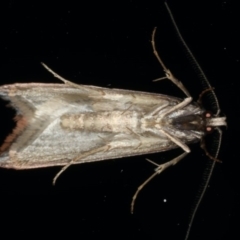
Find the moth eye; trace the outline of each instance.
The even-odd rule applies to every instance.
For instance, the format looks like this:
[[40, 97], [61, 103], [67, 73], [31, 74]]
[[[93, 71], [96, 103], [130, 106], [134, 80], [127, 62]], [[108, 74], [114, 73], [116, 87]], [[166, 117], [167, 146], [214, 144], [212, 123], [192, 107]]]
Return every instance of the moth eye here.
[[205, 118], [211, 118], [212, 117], [212, 113], [210, 112], [205, 112]]
[[206, 132], [209, 133], [213, 131], [213, 128], [208, 126], [207, 128], [206, 126]]
[[205, 119], [206, 119], [205, 133], [208, 134], [213, 132], [214, 131], [214, 127], [212, 127], [210, 122], [208, 122], [212, 120], [211, 119], [213, 116], [213, 114], [209, 111], [205, 112], [204, 111], [204, 115], [203, 113]]

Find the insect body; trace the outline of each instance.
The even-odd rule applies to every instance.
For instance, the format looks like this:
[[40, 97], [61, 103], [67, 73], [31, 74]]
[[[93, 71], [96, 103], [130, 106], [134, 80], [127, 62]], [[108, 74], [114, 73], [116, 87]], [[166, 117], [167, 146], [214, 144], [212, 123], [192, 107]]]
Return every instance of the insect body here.
[[[35, 83], [6, 85], [0, 88], [0, 96], [11, 103], [12, 107], [17, 110], [17, 126], [7, 138], [1, 148], [0, 167], [23, 169], [62, 165], [68, 166], [77, 163], [89, 162], [164, 151], [179, 147], [186, 153], [191, 152], [187, 144], [198, 141], [203, 137], [206, 127], [213, 127], [226, 125], [225, 118], [217, 117], [208, 120], [204, 118], [204, 110], [197, 104], [192, 102], [192, 98], [188, 96], [185, 100], [165, 95], [125, 90], [103, 88], [92, 86], [78, 85], [64, 79], [43, 64], [45, 68], [66, 84], [39, 84]], [[172, 81], [188, 95], [188, 91], [163, 65], [166, 73], [166, 77]], [[155, 50], [154, 40], [155, 28], [152, 41], [155, 55], [160, 59]]]
[[[163, 95], [93, 87], [85, 86], [67, 86], [63, 84], [17, 84], [1, 87], [1, 96], [10, 101], [20, 114], [18, 118], [17, 127], [2, 147], [10, 149], [1, 156], [1, 166], [19, 169], [42, 167], [68, 164], [70, 159], [75, 159], [73, 163], [78, 163], [101, 160], [168, 150], [180, 146], [187, 152], [191, 151], [186, 144], [195, 141], [203, 135], [203, 131], [183, 130], [180, 123], [183, 117], [189, 115], [202, 116], [202, 110], [194, 104], [189, 104], [191, 99], [182, 100]], [[12, 139], [12, 146], [8, 145]], [[66, 137], [64, 139], [60, 138], [61, 135]]]
[[[206, 122], [203, 117], [203, 110], [195, 103], [191, 103], [192, 100], [190, 96], [184, 100], [164, 95], [124, 90], [102, 88], [91, 86], [77, 85], [65, 80], [65, 84], [18, 84], [8, 85], [0, 87], [1, 97], [11, 102], [12, 106], [17, 110], [17, 126], [1, 147], [2, 152], [0, 166], [9, 168], [24, 169], [89, 162], [155, 152], [165, 151], [173, 148], [180, 147], [186, 152], [191, 152], [187, 144], [200, 140], [204, 134]], [[225, 118], [218, 118], [217, 125], [224, 124]], [[44, 66], [52, 72], [45, 64]]]
[[163, 63], [156, 50], [154, 39], [156, 27], [152, 35], [152, 44], [154, 53], [164, 70], [166, 75], [163, 79], [169, 79], [181, 89], [187, 96], [184, 100], [166, 95], [117, 89], [113, 89], [74, 84], [60, 76], [43, 63], [43, 66], [56, 77], [64, 82], [63, 84], [45, 84], [35, 83], [4, 85], [0, 87], [0, 96], [10, 102], [11, 106], [17, 111], [16, 122], [16, 127], [6, 139], [0, 149], [0, 167], [20, 169], [37, 168], [52, 166], [64, 166], [54, 179], [54, 183], [59, 175], [68, 167], [73, 164], [104, 160], [164, 151], [179, 147], [184, 151], [181, 155], [161, 165], [154, 163], [157, 167], [156, 172], [139, 187], [133, 198], [132, 211], [137, 194], [147, 182], [167, 168], [177, 163], [190, 152], [189, 144], [201, 140], [207, 129], [226, 125], [226, 117], [219, 117], [219, 113], [212, 117], [205, 118], [204, 109], [197, 103], [193, 102], [189, 93], [182, 83], [176, 79]]

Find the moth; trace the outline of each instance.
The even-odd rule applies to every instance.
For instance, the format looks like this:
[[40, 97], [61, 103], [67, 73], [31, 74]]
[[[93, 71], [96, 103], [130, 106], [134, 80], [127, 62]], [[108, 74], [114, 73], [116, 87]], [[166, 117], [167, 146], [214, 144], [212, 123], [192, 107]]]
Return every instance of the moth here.
[[63, 83], [57, 84], [30, 83], [6, 85], [0, 86], [0, 97], [9, 102], [16, 111], [16, 126], [0, 148], [0, 167], [4, 168], [23, 169], [40, 168], [54, 166], [63, 166], [62, 170], [54, 177], [54, 183], [61, 173], [71, 165], [137, 155], [167, 151], [179, 147], [183, 150], [183, 154], [160, 165], [151, 161], [157, 167], [154, 174], [139, 187], [133, 198], [132, 209], [137, 195], [144, 185], [156, 175], [160, 173], [170, 166], [175, 165], [190, 152], [189, 144], [199, 141], [204, 137], [206, 131], [226, 125], [226, 117], [220, 117], [219, 112], [214, 115], [205, 114], [205, 110], [196, 102], [193, 102], [189, 92], [164, 64], [157, 52], [154, 41], [156, 29], [155, 27], [152, 34], [152, 43], [153, 51], [165, 73], [165, 77], [159, 79], [167, 79], [171, 81], [185, 93], [185, 99], [160, 94], [118, 89], [105, 88], [94, 86], [78, 85], [60, 76], [43, 63], [45, 68]]

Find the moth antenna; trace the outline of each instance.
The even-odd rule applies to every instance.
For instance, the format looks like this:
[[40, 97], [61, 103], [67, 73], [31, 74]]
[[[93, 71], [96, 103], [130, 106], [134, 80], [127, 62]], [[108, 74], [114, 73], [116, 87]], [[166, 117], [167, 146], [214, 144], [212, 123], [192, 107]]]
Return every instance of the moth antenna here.
[[202, 105], [202, 99], [203, 95], [210, 91], [213, 91], [215, 89], [213, 88], [209, 88], [204, 90], [199, 94], [199, 97], [197, 101], [198, 104]]
[[[188, 226], [187, 232], [184, 240], [187, 240], [189, 236], [192, 226], [194, 220], [200, 204], [201, 204], [203, 198], [209, 184], [211, 177], [213, 173], [214, 168], [217, 161], [213, 161], [209, 172], [208, 177], [204, 186], [203, 190], [201, 192], [200, 196], [197, 201], [196, 205], [191, 216]], [[220, 128], [216, 128], [216, 129], [219, 133], [219, 138], [218, 145], [215, 156], [218, 156], [220, 150], [222, 139], [222, 132]]]
[[217, 112], [214, 114], [218, 116], [220, 113], [220, 109], [219, 102], [215, 93], [212, 88], [212, 87], [207, 78], [201, 67], [189, 48], [184, 39], [176, 23], [172, 13], [167, 3], [168, 2], [164, 2], [170, 17], [175, 29], [178, 36], [185, 48], [187, 52], [194, 62], [194, 63], [197, 67], [202, 77], [202, 78], [205, 82], [207, 86], [207, 88], [212, 89], [211, 92], [214, 98], [217, 109]]
[[[204, 151], [208, 158], [216, 162], [222, 163], [222, 161], [211, 155], [208, 151], [206, 147], [205, 140], [203, 137], [201, 140], [200, 146]], [[221, 129], [217, 128], [215, 129], [217, 129], [219, 133], [219, 137], [222, 138], [222, 133]], [[219, 152], [220, 148], [218, 145], [218, 150]]]
[[[207, 86], [207, 90], [208, 88], [210, 90], [215, 101], [217, 112], [216, 110], [215, 116], [219, 116], [220, 112], [220, 108], [218, 100], [216, 95], [206, 76], [201, 67], [192, 53], [181, 34], [179, 29], [176, 23], [172, 13], [167, 3], [168, 2], [164, 2], [172, 22], [176, 32], [185, 49], [189, 55], [192, 59], [194, 63], [202, 77], [202, 78]], [[208, 185], [211, 178], [216, 161], [213, 161], [208, 177], [206, 181], [203, 189], [192, 214], [188, 225], [187, 232], [185, 238], [185, 240], [187, 240], [189, 236], [194, 219], [200, 204], [206, 191]], [[215, 128], [219, 131], [219, 137], [218, 146], [214, 157], [212, 158], [216, 159], [219, 153], [220, 147], [221, 145], [222, 135], [219, 128]], [[209, 155], [206, 156], [210, 156], [210, 153]]]

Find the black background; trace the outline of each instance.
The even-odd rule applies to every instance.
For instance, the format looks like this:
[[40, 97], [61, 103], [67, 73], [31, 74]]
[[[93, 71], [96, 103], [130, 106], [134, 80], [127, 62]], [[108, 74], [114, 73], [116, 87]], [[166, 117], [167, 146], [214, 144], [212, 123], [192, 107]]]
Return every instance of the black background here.
[[[185, 96], [169, 82], [152, 83], [152, 79], [163, 76], [162, 69], [153, 54], [150, 41], [153, 28], [157, 26], [156, 43], [159, 53], [173, 73], [187, 86], [195, 101], [202, 89], [201, 82], [192, 67], [175, 32], [166, 9], [161, 1], [94, 1], [86, 3], [71, 1], [18, 1], [11, 0], [1, 3], [0, 82], [4, 84], [19, 82], [58, 82], [39, 63], [44, 62], [62, 76], [77, 83], [161, 93], [181, 97]], [[59, 178], [55, 187], [51, 184], [53, 177], [59, 171], [59, 167], [21, 171], [0, 169], [0, 187], [1, 229], [2, 234], [6, 231], [9, 237], [17, 231], [20, 237], [34, 236], [32, 232], [37, 235], [59, 237], [65, 233], [78, 239], [120, 239], [124, 238], [139, 239], [184, 239], [191, 214], [206, 176], [206, 172], [211, 163], [196, 143], [191, 148], [193, 152], [180, 163], [157, 177], [144, 188], [137, 198], [134, 215], [129, 214], [131, 199], [137, 187], [153, 172], [154, 166], [145, 161], [145, 156], [157, 162], [166, 161], [181, 153], [181, 149], [169, 152], [72, 166]], [[223, 142], [219, 158], [224, 162], [216, 165], [211, 181], [196, 216], [189, 239], [238, 239], [239, 191], [239, 169], [237, 165], [239, 157], [239, 90], [238, 86], [239, 72], [239, 23], [238, 8], [234, 1], [184, 1], [167, 1], [170, 7], [183, 36], [208, 77], [218, 96], [223, 114], [227, 116], [228, 128], [223, 130]], [[8, 115], [1, 107], [1, 139], [3, 139], [10, 127]]]

